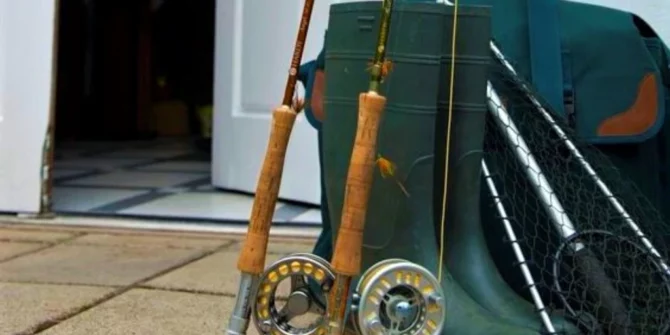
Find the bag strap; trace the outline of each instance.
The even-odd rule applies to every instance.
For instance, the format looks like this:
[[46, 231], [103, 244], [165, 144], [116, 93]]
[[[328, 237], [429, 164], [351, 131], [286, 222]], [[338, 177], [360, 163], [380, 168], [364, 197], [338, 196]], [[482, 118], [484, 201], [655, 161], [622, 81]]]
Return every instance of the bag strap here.
[[661, 44], [661, 64], [659, 64], [662, 81], [666, 88], [670, 89], [670, 50], [664, 45], [663, 41], [659, 39]]
[[569, 49], [564, 47], [562, 50], [563, 86], [563, 98], [565, 115], [570, 126], [573, 127], [576, 125], [575, 105], [575, 94], [573, 78], [572, 73], [572, 69], [571, 54]]

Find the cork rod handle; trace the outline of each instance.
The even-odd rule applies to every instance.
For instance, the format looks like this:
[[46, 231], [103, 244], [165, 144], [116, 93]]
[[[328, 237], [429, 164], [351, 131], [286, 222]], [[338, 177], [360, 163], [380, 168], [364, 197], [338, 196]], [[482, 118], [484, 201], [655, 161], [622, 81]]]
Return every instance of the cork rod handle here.
[[273, 111], [270, 137], [257, 186], [251, 214], [250, 222], [247, 233], [238, 261], [237, 267], [242, 272], [259, 275], [263, 273], [269, 235], [279, 191], [287, 148], [297, 113], [288, 106], [282, 106]]
[[378, 130], [386, 102], [386, 98], [373, 92], [369, 92], [359, 95], [359, 106], [357, 130], [346, 182], [345, 194], [340, 226], [337, 237], [332, 263], [334, 269], [339, 275], [354, 276], [360, 272], [363, 237], [363, 233], [375, 165], [376, 149]]

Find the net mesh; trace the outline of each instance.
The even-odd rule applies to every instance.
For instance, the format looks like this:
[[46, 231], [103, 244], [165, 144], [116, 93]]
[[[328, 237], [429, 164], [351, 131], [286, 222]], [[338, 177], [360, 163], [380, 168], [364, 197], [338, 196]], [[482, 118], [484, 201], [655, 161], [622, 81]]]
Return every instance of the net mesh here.
[[[487, 117], [485, 147], [485, 159], [519, 244], [533, 276], [534, 283], [529, 283], [517, 268], [500, 262], [515, 258], [510, 248], [493, 253], [504, 278], [531, 301], [529, 287], [537, 287], [548, 314], [566, 316], [586, 334], [666, 334], [670, 325], [670, 285], [664, 267], [668, 254], [666, 245], [670, 238], [670, 229], [657, 209], [629, 179], [624, 177], [606, 154], [579, 138], [570, 127], [570, 119], [552, 114], [554, 121], [590, 165], [602, 184], [597, 182], [534, 104], [522, 87], [531, 88], [518, 76], [511, 75], [503, 62], [493, 61], [490, 79], [491, 85], [500, 97], [499, 102], [489, 94], [489, 113]], [[489, 224], [486, 228], [490, 239], [510, 238], [501, 225]], [[492, 196], [482, 200], [495, 220], [501, 220]], [[499, 119], [506, 111], [512, 122]], [[648, 244], [640, 237], [640, 231], [646, 236]], [[537, 183], [543, 175], [547, 183]], [[649, 246], [653, 246], [659, 254], [655, 255]], [[604, 192], [604, 184], [612, 194]], [[538, 166], [530, 164], [533, 157]], [[631, 223], [640, 228], [638, 233]], [[618, 209], [614, 200], [623, 207]], [[538, 100], [546, 108], [548, 104]], [[537, 100], [538, 95], [530, 92]]]

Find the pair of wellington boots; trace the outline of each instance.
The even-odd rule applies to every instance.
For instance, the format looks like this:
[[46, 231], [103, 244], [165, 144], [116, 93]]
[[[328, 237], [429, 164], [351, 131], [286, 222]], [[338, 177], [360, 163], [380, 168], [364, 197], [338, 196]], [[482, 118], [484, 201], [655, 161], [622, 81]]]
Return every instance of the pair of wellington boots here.
[[[382, 85], [382, 93], [388, 99], [380, 127], [377, 147], [379, 154], [396, 165], [396, 175], [384, 178], [376, 171], [368, 205], [363, 250], [363, 271], [381, 260], [401, 258], [423, 266], [437, 276], [438, 270], [442, 266], [441, 284], [446, 300], [446, 308], [444, 334], [473, 335], [532, 335], [546, 333], [538, 313], [532, 304], [518, 296], [502, 279], [489, 254], [480, 218], [481, 168], [486, 111], [486, 81], [489, 58], [490, 21], [487, 8], [459, 6], [459, 36], [456, 43], [460, 50], [456, 59], [454, 82], [451, 81], [451, 29], [453, 21], [453, 9], [443, 5], [418, 3], [408, 4], [399, 3], [394, 9], [387, 55], [395, 66]], [[347, 173], [357, 126], [358, 95], [368, 90], [366, 70], [377, 39], [380, 9], [378, 1], [332, 5], [326, 45], [326, 86], [325, 109], [327, 116], [322, 129], [323, 174], [330, 222], [336, 239], [342, 211]], [[445, 172], [448, 114], [452, 114], [449, 152], [448, 187], [444, 239], [440, 239]], [[580, 334], [574, 326], [562, 318], [552, 318], [558, 334]], [[444, 258], [440, 263], [440, 245], [444, 245]], [[449, 106], [453, 86], [453, 105]]]

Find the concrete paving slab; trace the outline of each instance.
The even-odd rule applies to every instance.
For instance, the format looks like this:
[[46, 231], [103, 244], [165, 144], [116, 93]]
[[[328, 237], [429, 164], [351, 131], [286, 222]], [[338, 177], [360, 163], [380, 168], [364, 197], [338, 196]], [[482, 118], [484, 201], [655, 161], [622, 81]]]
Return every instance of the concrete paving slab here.
[[191, 258], [202, 255], [203, 251], [195, 249], [182, 249], [159, 247], [135, 247], [67, 245], [60, 245], [39, 252], [14, 259], [0, 264], [0, 280], [26, 282], [82, 284], [122, 286], [133, 283], [180, 264]]
[[76, 233], [33, 230], [23, 230], [2, 228], [4, 229], [0, 229], [0, 241], [21, 242], [33, 242], [56, 243], [67, 239], [73, 237]]
[[[233, 295], [237, 293], [239, 282], [239, 272], [236, 266], [238, 258], [238, 251], [222, 251], [209, 256], [152, 280], [147, 283], [147, 286], [159, 288], [185, 290], [200, 292], [206, 292]], [[270, 264], [283, 256], [274, 254], [266, 257], [266, 264]]]
[[[154, 290], [134, 289], [40, 333], [40, 335], [124, 335], [133, 334], [190, 335], [221, 335], [234, 304], [233, 298], [226, 297]], [[258, 334], [252, 330], [247, 334], [252, 335]]]
[[314, 245], [314, 242], [307, 240], [297, 240], [293, 242], [289, 242], [271, 243], [268, 247], [268, 252], [278, 254], [286, 254], [302, 252], [311, 253]]
[[158, 246], [172, 248], [212, 249], [224, 245], [233, 243], [234, 239], [227, 239], [223, 238], [217, 239], [195, 238], [185, 238], [178, 235], [166, 236], [161, 236], [137, 234], [90, 234], [78, 238], [72, 241], [71, 244], [84, 244], [95, 245], [118, 246]]
[[82, 286], [50, 285], [7, 283], [0, 283], [0, 320], [0, 334], [8, 334], [31, 333], [36, 326], [55, 321], [95, 301], [104, 297], [113, 290], [109, 288]]
[[[61, 233], [80, 234], [112, 234], [166, 236], [176, 236], [188, 238], [222, 238], [239, 239], [241, 235], [231, 233], [207, 232], [176, 230], [177, 231], [163, 230], [136, 229], [125, 227], [117, 227], [106, 225], [96, 225], [102, 223], [111, 224], [117, 222], [136, 222], [132, 220], [99, 217], [80, 218], [76, 217], [58, 218], [54, 219], [48, 224], [41, 224], [35, 221], [29, 224], [7, 223], [2, 223], [2, 215], [0, 215], [0, 229], [31, 231], [45, 231]], [[73, 225], [72, 222], [80, 222], [82, 225]], [[63, 224], [59, 224], [62, 220]]]
[[17, 255], [36, 250], [45, 246], [44, 244], [36, 243], [31, 243], [9, 242], [0, 242], [0, 261], [8, 259]]
[[[315, 242], [311, 240], [307, 239], [297, 239], [293, 240], [281, 239], [278, 241], [273, 241], [273, 237], [270, 237], [271, 242], [268, 246], [268, 253], [273, 254], [279, 254], [284, 255], [292, 253], [304, 252], [311, 253]], [[232, 250], [240, 250], [243, 240], [242, 238], [239, 243], [235, 245], [230, 248]]]

